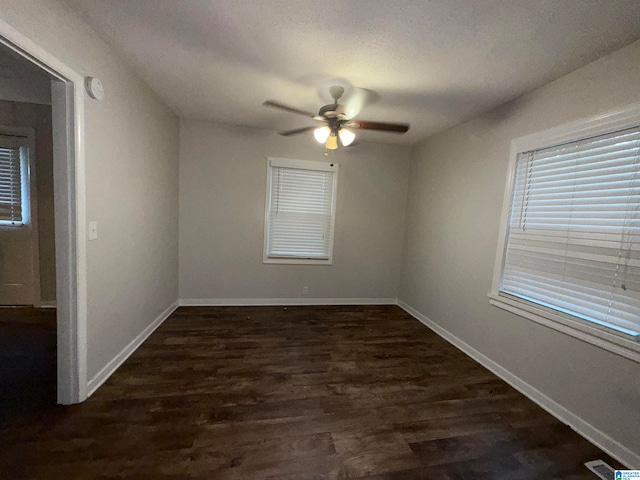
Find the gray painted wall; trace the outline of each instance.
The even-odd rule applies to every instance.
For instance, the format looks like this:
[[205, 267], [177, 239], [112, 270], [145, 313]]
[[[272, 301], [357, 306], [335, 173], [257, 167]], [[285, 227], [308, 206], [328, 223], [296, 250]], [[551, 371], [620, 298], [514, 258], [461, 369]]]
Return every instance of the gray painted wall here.
[[[302, 298], [302, 285], [310, 286], [308, 298], [397, 298], [410, 149], [406, 147], [367, 143], [344, 149], [329, 157], [323, 157], [324, 148], [309, 135], [283, 138], [274, 132], [194, 121], [181, 121], [180, 154], [180, 299]], [[340, 164], [338, 186], [333, 265], [282, 265], [262, 263], [267, 156], [320, 161], [329, 160]]]
[[519, 99], [427, 140], [415, 147], [411, 167], [402, 272], [399, 298], [442, 327], [637, 454], [640, 448], [640, 365], [631, 361], [548, 328], [490, 306], [487, 297], [491, 284], [511, 139], [580, 119], [611, 111], [640, 101], [640, 42], [636, 42]]
[[98, 222], [99, 239], [88, 243], [88, 377], [91, 378], [178, 298], [178, 152], [179, 124], [176, 116], [65, 3], [54, 0], [0, 0], [0, 17], [81, 75], [89, 75], [102, 79], [106, 92], [105, 100], [98, 102], [85, 97], [87, 217]]
[[17, 54], [11, 51], [3, 46], [0, 50], [0, 100], [40, 104], [51, 105], [51, 81], [49, 75]]

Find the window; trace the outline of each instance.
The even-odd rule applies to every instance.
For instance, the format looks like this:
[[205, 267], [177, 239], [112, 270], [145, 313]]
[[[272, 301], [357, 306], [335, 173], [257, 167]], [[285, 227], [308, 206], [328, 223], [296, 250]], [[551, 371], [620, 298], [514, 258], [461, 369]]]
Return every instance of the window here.
[[273, 158], [268, 158], [268, 164], [264, 256], [264, 263], [299, 263], [332, 264], [333, 235], [335, 214], [335, 202], [338, 168], [338, 164]]
[[498, 253], [492, 296], [494, 305], [506, 307], [515, 313], [529, 313], [528, 318], [541, 317], [589, 333], [600, 330], [599, 339], [620, 338], [615, 343], [623, 346], [630, 342], [639, 346], [640, 333], [640, 111], [633, 109], [628, 111], [518, 139], [512, 143], [512, 160], [509, 192], [502, 244]]
[[28, 170], [26, 138], [16, 136], [0, 135], [0, 225], [7, 226], [19, 226], [27, 223], [28, 205], [28, 184], [27, 180]]

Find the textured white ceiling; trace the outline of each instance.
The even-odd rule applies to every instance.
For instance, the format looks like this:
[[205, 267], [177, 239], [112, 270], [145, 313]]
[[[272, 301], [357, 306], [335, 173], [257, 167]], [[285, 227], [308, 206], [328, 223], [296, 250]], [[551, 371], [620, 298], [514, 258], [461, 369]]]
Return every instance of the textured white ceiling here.
[[370, 89], [380, 94], [378, 101], [366, 107], [357, 118], [367, 120], [411, 123], [411, 130], [403, 136], [365, 131], [360, 138], [368, 140], [410, 143], [447, 128], [546, 83], [640, 38], [640, 0], [314, 0], [67, 0], [125, 58], [180, 117], [194, 119], [207, 119], [232, 124], [279, 130], [311, 125], [313, 121], [260, 106], [264, 100], [271, 99], [314, 112], [329, 100], [326, 90], [339, 79], [339, 83]]

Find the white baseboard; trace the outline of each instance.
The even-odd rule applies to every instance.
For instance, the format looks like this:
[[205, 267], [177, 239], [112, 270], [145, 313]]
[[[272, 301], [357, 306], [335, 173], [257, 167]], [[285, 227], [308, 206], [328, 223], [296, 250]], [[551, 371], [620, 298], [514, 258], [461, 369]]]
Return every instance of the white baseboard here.
[[56, 301], [41, 301], [37, 304], [37, 308], [57, 308], [57, 304]]
[[397, 299], [393, 298], [222, 298], [212, 298], [208, 299], [180, 299], [179, 306], [263, 306], [296, 305], [300, 306], [307, 305], [313, 305], [317, 306], [328, 305], [397, 305]]
[[630, 450], [570, 411], [503, 367], [469, 345], [404, 302], [399, 300], [397, 304], [407, 312], [447, 341], [462, 351], [530, 399], [556, 418], [569, 426], [582, 436], [625, 465], [631, 468], [640, 468], [640, 455]]
[[147, 327], [108, 363], [87, 383], [87, 387], [88, 397], [92, 395], [124, 362], [178, 307], [178, 301], [176, 301], [164, 311]]

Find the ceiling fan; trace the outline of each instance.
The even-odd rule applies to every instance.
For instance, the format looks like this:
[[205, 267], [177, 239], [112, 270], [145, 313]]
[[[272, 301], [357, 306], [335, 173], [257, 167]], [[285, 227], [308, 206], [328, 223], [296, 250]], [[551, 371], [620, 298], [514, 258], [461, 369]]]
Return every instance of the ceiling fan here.
[[322, 127], [311, 126], [280, 132], [280, 135], [287, 136], [314, 131], [314, 136], [318, 142], [324, 144], [328, 150], [334, 150], [338, 148], [338, 138], [344, 147], [351, 144], [355, 138], [355, 134], [350, 129], [374, 130], [402, 134], [409, 130], [409, 124], [388, 123], [359, 120], [353, 119], [359, 112], [359, 108], [351, 108], [341, 105], [337, 102], [344, 95], [344, 87], [336, 85], [329, 88], [329, 92], [335, 103], [322, 106], [317, 115], [309, 112], [285, 105], [275, 101], [267, 100], [262, 105], [305, 116], [324, 123]]

